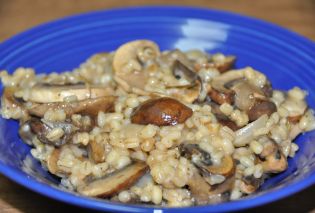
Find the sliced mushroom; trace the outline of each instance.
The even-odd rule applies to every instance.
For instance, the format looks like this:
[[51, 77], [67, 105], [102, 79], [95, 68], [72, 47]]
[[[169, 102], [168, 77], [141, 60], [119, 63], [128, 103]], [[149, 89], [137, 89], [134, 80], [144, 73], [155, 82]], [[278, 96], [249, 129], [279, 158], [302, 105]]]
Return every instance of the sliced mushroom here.
[[46, 111], [51, 110], [63, 109], [66, 114], [68, 118], [69, 117], [73, 114], [77, 114], [88, 115], [92, 117], [96, 117], [99, 111], [108, 112], [109, 112], [113, 111], [116, 98], [115, 96], [105, 96], [103, 97], [95, 98], [91, 99], [87, 99], [79, 101], [67, 102], [48, 103], [40, 104], [35, 104], [30, 108], [28, 110], [31, 115], [34, 115], [38, 117], [43, 117]]
[[75, 97], [79, 101], [91, 98], [96, 98], [100, 97], [113, 95], [114, 93], [113, 89], [109, 87], [91, 86], [82, 84], [70, 85], [57, 85], [39, 84], [41, 85], [36, 85], [30, 89], [29, 89], [27, 98], [24, 98], [25, 101], [29, 101], [39, 103], [64, 102], [67, 98], [71, 97]]
[[57, 162], [58, 162], [60, 156], [61, 150], [62, 149], [57, 148], [53, 150], [53, 151], [49, 156], [47, 160], [47, 167], [50, 173], [57, 175], [56, 174], [58, 173], [59, 169]]
[[302, 115], [291, 116], [287, 117], [287, 120], [292, 124], [297, 124], [299, 122], [303, 115], [301, 114]]
[[259, 156], [261, 159], [265, 159], [268, 156], [274, 153], [278, 150], [278, 146], [277, 145], [273, 140], [268, 137], [262, 137], [264, 138], [260, 138], [259, 140], [263, 146], [263, 150], [262, 151], [259, 155]]
[[192, 110], [188, 107], [176, 100], [171, 98], [158, 98], [156, 99], [151, 99], [143, 103], [137, 108], [135, 110], [131, 116], [131, 121], [132, 123], [145, 125], [149, 124], [153, 124], [159, 126], [167, 126], [174, 125], [185, 122], [188, 118], [192, 116]]
[[188, 186], [197, 205], [214, 204], [226, 201], [228, 201], [230, 196], [229, 197], [230, 192], [234, 185], [234, 177], [231, 177], [227, 178], [224, 182], [218, 185], [214, 186], [210, 186], [205, 180], [199, 173], [197, 169], [194, 166], [192, 170], [193, 174], [191, 178], [189, 178], [188, 182]]
[[280, 149], [277, 150], [277, 151], [266, 157], [266, 160], [262, 163], [264, 171], [264, 172], [269, 173], [278, 173], [283, 171], [286, 170], [288, 165], [286, 157], [284, 155]]
[[[37, 136], [37, 137], [41, 142], [53, 145], [58, 147], [70, 141], [73, 135], [77, 130], [78, 129], [71, 124], [72, 123], [62, 122], [46, 122], [48, 121], [42, 122], [41, 120], [36, 118], [33, 118], [26, 122], [28, 122], [31, 128], [32, 132], [34, 132]], [[55, 128], [61, 129], [61, 130], [63, 134], [56, 138], [56, 140], [52, 140], [49, 136], [49, 133], [51, 136], [52, 132], [53, 131], [57, 129]]]
[[213, 186], [211, 191], [209, 195], [209, 203], [214, 204], [229, 201], [230, 199], [230, 193], [232, 190], [234, 186], [235, 181], [235, 177], [233, 176], [229, 177], [222, 183], [214, 186]]
[[172, 68], [172, 72], [173, 76], [179, 81], [172, 82], [171, 85], [166, 85], [166, 87], [168, 87], [167, 93], [173, 97], [175, 97], [188, 103], [193, 103], [194, 101], [203, 99], [205, 99], [200, 96], [205, 96], [204, 93], [206, 94], [203, 82], [199, 75], [179, 60], [175, 60]]
[[236, 136], [234, 141], [234, 145], [238, 147], [244, 146], [246, 145], [254, 139], [255, 139], [255, 133], [254, 135], [255, 130], [261, 129], [261, 128], [265, 127], [268, 120], [268, 116], [265, 114], [264, 114], [256, 120], [248, 124], [242, 128], [236, 131]]
[[262, 163], [264, 171], [264, 172], [269, 173], [278, 173], [283, 171], [286, 170], [287, 166], [288, 166], [286, 157], [285, 156], [282, 152], [277, 143], [270, 138], [265, 138], [265, 140], [263, 140], [263, 149], [262, 153], [258, 156], [262, 159]]
[[232, 175], [230, 174], [234, 173], [235, 167], [233, 159], [230, 155], [225, 155], [222, 159], [222, 161], [220, 165], [214, 165], [207, 167], [207, 171], [212, 174], [216, 174], [226, 176], [226, 177]]
[[237, 124], [226, 116], [221, 114], [215, 114], [217, 120], [221, 125], [229, 127], [231, 130], [236, 131], [242, 127], [237, 126]]
[[261, 100], [262, 99], [264, 98], [264, 94], [256, 87], [252, 85], [248, 82], [244, 80], [242, 81], [240, 81], [229, 89], [233, 90], [235, 93], [235, 97], [234, 102], [235, 100], [235, 106], [244, 111], [248, 111], [251, 107], [255, 105], [255, 102], [258, 96]]
[[193, 167], [193, 174], [191, 178], [189, 178], [187, 184], [197, 205], [204, 205], [209, 203], [209, 196], [211, 189], [211, 187], [204, 179], [199, 173], [197, 169]]
[[267, 115], [269, 116], [273, 113], [277, 111], [277, 107], [276, 106], [273, 102], [266, 100], [256, 99], [254, 105], [251, 107], [250, 108], [247, 113], [248, 115], [249, 121], [254, 121], [256, 120], [263, 115]]
[[211, 89], [208, 93], [208, 95], [211, 99], [212, 100], [216, 103], [221, 105], [221, 104], [225, 103], [232, 104], [234, 103], [234, 99], [235, 93], [232, 91], [219, 92], [219, 91], [215, 89]]
[[144, 71], [146, 63], [151, 60], [151, 61], [160, 55], [159, 47], [154, 42], [147, 40], [137, 40], [126, 43], [119, 47], [115, 53], [113, 60], [113, 66], [115, 73], [115, 79], [119, 81], [116, 83], [122, 84], [123, 87], [129, 90], [136, 88], [143, 90], [148, 78], [148, 73]]
[[96, 140], [90, 140], [88, 146], [88, 154], [89, 158], [93, 160], [95, 163], [99, 163], [104, 162], [106, 158], [105, 145], [103, 143], [95, 141]]
[[248, 194], [252, 194], [254, 192], [261, 186], [263, 182], [263, 178], [256, 178], [252, 175], [248, 176], [243, 177], [240, 183], [240, 190], [244, 193]]
[[227, 71], [232, 69], [235, 63], [236, 59], [236, 57], [234, 56], [227, 56], [222, 60], [217, 60], [216, 58], [212, 58], [211, 62], [209, 63], [209, 67], [213, 67], [217, 69], [221, 73], [223, 73]]
[[226, 103], [233, 104], [239, 109], [244, 111], [248, 113], [249, 119], [251, 122], [257, 119], [261, 116], [265, 114], [269, 116], [277, 110], [276, 106], [273, 102], [269, 100], [270, 92], [271, 85], [268, 81], [261, 89], [249, 83], [244, 77], [244, 73], [240, 71], [231, 71], [223, 74], [219, 76], [214, 78], [212, 82], [212, 88], [208, 94], [211, 99], [212, 100], [217, 103], [220, 104]]
[[95, 180], [91, 182], [86, 185], [82, 186], [77, 189], [79, 193], [87, 196], [96, 197], [103, 197], [103, 198], [112, 196], [118, 193], [123, 190], [127, 189], [135, 183], [140, 177], [144, 175], [148, 168], [146, 164], [142, 162], [136, 162], [118, 171], [103, 178]]
[[25, 120], [27, 119], [28, 115], [27, 111], [24, 106], [22, 101], [15, 97], [14, 94], [16, 92], [17, 88], [15, 87], [6, 87], [3, 92], [3, 94], [1, 100], [1, 104], [2, 112], [3, 110], [2, 116], [7, 117], [7, 113], [8, 114], [9, 118]]
[[235, 82], [242, 81], [244, 78], [244, 72], [240, 71], [230, 71], [228, 72], [227, 72], [218, 76], [214, 77], [211, 82], [211, 86], [215, 89], [221, 92], [229, 92], [229, 87], [231, 87], [231, 83], [232, 81], [234, 85]]
[[234, 162], [231, 156], [228, 155], [224, 156], [220, 165], [213, 165], [213, 163], [211, 159], [211, 155], [207, 152], [200, 148], [198, 144], [182, 143], [179, 147], [180, 154], [190, 160], [195, 166], [199, 168], [201, 172], [205, 175], [213, 174], [227, 176], [231, 175], [234, 171], [235, 167]]
[[222, 113], [220, 109], [218, 104], [212, 102], [208, 103], [210, 104], [212, 113], [214, 114], [217, 120], [221, 125], [226, 126], [235, 131], [241, 128], [242, 127], [237, 126], [237, 124], [228, 117]]
[[172, 73], [175, 78], [179, 81], [178, 84], [173, 84], [169, 86], [172, 87], [184, 87], [189, 86], [191, 87], [196, 84], [196, 80], [201, 81], [201, 80], [197, 73], [193, 71], [182, 63], [181, 61], [177, 60], [175, 60], [175, 61], [172, 68]]
[[210, 62], [202, 64], [198, 64], [197, 62], [194, 67], [198, 70], [200, 70], [201, 68], [210, 69], [208, 68], [213, 68], [217, 69], [220, 73], [223, 73], [228, 71], [232, 69], [235, 63], [236, 59], [236, 57], [234, 56], [227, 56], [222, 60], [218, 60], [214, 58], [211, 59]]

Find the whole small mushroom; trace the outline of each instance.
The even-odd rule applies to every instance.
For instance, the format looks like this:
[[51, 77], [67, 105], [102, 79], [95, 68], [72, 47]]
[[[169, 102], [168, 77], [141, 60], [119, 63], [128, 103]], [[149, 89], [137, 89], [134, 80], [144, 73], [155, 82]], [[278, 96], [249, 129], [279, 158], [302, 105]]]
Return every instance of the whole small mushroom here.
[[153, 124], [159, 126], [166, 126], [175, 125], [180, 123], [184, 123], [188, 118], [192, 116], [193, 112], [191, 109], [175, 99], [169, 98], [164, 97], [164, 98], [151, 99], [143, 103], [135, 109], [131, 116], [131, 122], [135, 124], [143, 124], [141, 125]]

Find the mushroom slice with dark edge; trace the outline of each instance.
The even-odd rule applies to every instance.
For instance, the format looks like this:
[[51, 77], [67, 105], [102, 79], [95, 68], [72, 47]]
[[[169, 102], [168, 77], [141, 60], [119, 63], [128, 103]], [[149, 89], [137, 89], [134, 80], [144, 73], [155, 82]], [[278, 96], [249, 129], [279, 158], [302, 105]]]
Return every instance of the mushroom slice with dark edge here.
[[261, 129], [261, 128], [265, 127], [268, 120], [268, 116], [267, 115], [263, 115], [256, 120], [248, 124], [235, 132], [236, 136], [234, 141], [234, 145], [237, 147], [245, 146], [246, 145], [252, 141], [254, 138], [255, 140], [255, 130]]
[[223, 74], [213, 78], [211, 82], [211, 87], [212, 87], [208, 93], [208, 96], [215, 102], [219, 104], [227, 103], [231, 104], [234, 103], [234, 98], [235, 92], [232, 90], [226, 87], [226, 85], [237, 80], [241, 80], [245, 78], [243, 72], [237, 71], [230, 71]]
[[210, 186], [205, 180], [199, 173], [197, 169], [194, 166], [192, 170], [193, 174], [188, 180], [187, 184], [197, 205], [203, 205], [211, 203], [212, 204], [228, 201], [230, 197], [230, 192], [232, 189], [234, 185], [234, 178], [233, 176], [228, 178], [222, 183], [215, 186]]
[[213, 102], [208, 103], [210, 104], [212, 113], [214, 114], [217, 120], [221, 125], [226, 126], [235, 131], [241, 128], [242, 127], [237, 126], [237, 124], [228, 117], [222, 113], [219, 107], [220, 107], [219, 105]]
[[84, 195], [94, 197], [109, 197], [114, 195], [118, 193], [123, 190], [127, 189], [135, 183], [140, 177], [144, 175], [148, 168], [146, 164], [142, 162], [136, 162], [114, 173], [104, 177], [100, 179], [95, 180], [85, 185], [78, 188], [78, 192]]
[[[72, 137], [74, 133], [79, 129], [70, 123], [66, 122], [49, 122], [47, 121], [43, 122], [39, 119], [37, 118], [33, 118], [26, 122], [30, 125], [30, 127], [32, 132], [34, 132], [37, 136], [37, 137], [41, 142], [53, 145], [58, 147], [68, 142]], [[48, 137], [50, 132], [52, 131], [56, 129], [56, 128], [60, 128], [63, 132], [62, 136], [59, 139], [59, 137], [55, 140], [52, 139]]]
[[200, 78], [197, 73], [193, 71], [182, 63], [181, 61], [177, 60], [175, 60], [175, 61], [172, 68], [172, 73], [175, 78], [184, 82], [185, 83], [183, 83], [176, 85], [170, 85], [171, 87], [182, 86], [189, 86], [191, 87], [195, 85], [197, 80], [200, 81]]
[[90, 99], [90, 98], [83, 100], [79, 101], [67, 102], [47, 103], [41, 104], [33, 104], [33, 106], [28, 109], [29, 113], [38, 117], [43, 117], [46, 111], [51, 110], [63, 109], [66, 114], [68, 118], [69, 117], [74, 114], [77, 114], [88, 115], [92, 117], [96, 117], [99, 111], [108, 112], [113, 111], [116, 98], [115, 96], [102, 96], [104, 97], [94, 98]]
[[204, 179], [199, 173], [197, 169], [194, 166], [193, 169], [193, 173], [192, 177], [189, 178], [187, 184], [197, 205], [204, 205], [209, 203], [209, 196], [211, 189], [211, 187]]
[[172, 83], [172, 85], [168, 85], [168, 93], [173, 96], [176, 97], [181, 100], [184, 100], [185, 102], [192, 103], [197, 100], [200, 101], [204, 100], [207, 92], [204, 84], [200, 76], [179, 60], [175, 60], [172, 69], [172, 73], [174, 77], [178, 80], [178, 83]]
[[[23, 104], [23, 100], [21, 100], [15, 97], [14, 94], [16, 92], [17, 88], [15, 87], [6, 87], [3, 92], [3, 94], [1, 98], [1, 105], [2, 111], [5, 113], [2, 113], [2, 116], [6, 116], [6, 111], [10, 112], [10, 117], [11, 115], [13, 119], [18, 119], [25, 120], [28, 118], [28, 114]], [[13, 113], [12, 115], [12, 112], [18, 112], [16, 111], [20, 111], [20, 113]]]
[[90, 140], [88, 146], [88, 154], [89, 158], [93, 160], [96, 163], [100, 163], [105, 161], [106, 156], [105, 147], [103, 143], [102, 142], [98, 142], [94, 140]]
[[249, 120], [250, 121], [254, 121], [256, 120], [263, 115], [265, 115], [265, 114], [269, 116], [273, 113], [277, 111], [277, 107], [276, 106], [273, 102], [266, 100], [256, 99], [254, 104], [247, 112]]
[[234, 186], [235, 181], [235, 177], [233, 176], [229, 177], [222, 183], [217, 185], [212, 186], [212, 189], [209, 194], [209, 203], [214, 204], [224, 202], [226, 202], [230, 200], [230, 193], [232, 190]]
[[[148, 74], [145, 70], [147, 62], [154, 60], [158, 56], [160, 55], [160, 51], [158, 45], [152, 41], [146, 40], [137, 40], [126, 43], [119, 47], [115, 53], [113, 60], [113, 67], [115, 74], [114, 78], [118, 84], [120, 84], [124, 89], [128, 91], [139, 92], [139, 90], [144, 90], [145, 83], [146, 83], [148, 78]], [[133, 66], [130, 65], [133, 63]]]
[[257, 190], [262, 184], [263, 182], [263, 178], [256, 178], [252, 175], [248, 176], [246, 176], [242, 178], [240, 184], [240, 188], [242, 192], [247, 194], [251, 194]]
[[198, 144], [192, 144], [188, 143], [184, 142], [186, 143], [182, 143], [179, 147], [180, 154], [190, 160], [194, 165], [200, 169], [200, 170], [205, 176], [213, 174], [227, 176], [231, 175], [234, 171], [235, 168], [233, 159], [230, 155], [226, 155], [224, 156], [220, 165], [213, 165], [210, 154], [204, 150], [200, 148]]
[[134, 111], [131, 116], [131, 121], [132, 123], [145, 125], [149, 124], [153, 124], [159, 126], [166, 126], [175, 125], [179, 123], [184, 123], [188, 118], [192, 116], [193, 111], [188, 107], [176, 100], [171, 98], [163, 98], [151, 99], [143, 103], [138, 107]]
[[82, 84], [66, 85], [56, 85], [42, 84], [38, 84], [31, 88], [27, 91], [29, 95], [24, 101], [29, 101], [37, 103], [45, 103], [60, 102], [64, 102], [67, 98], [71, 97], [75, 97], [77, 101], [84, 100], [90, 98], [94, 98], [113, 95], [114, 91], [112, 88], [108, 87], [95, 86]]
[[263, 137], [260, 141], [262, 141], [263, 149], [262, 153], [259, 154], [259, 157], [262, 161], [262, 165], [265, 173], [278, 173], [283, 171], [286, 170], [286, 169], [288, 165], [287, 160], [285, 156], [278, 145], [273, 139], [267, 137]]
[[[277, 110], [276, 106], [273, 102], [269, 100], [269, 93], [268, 89], [258, 88], [245, 79], [243, 72], [237, 71], [229, 71], [217, 77], [212, 80], [212, 89], [208, 92], [208, 96], [215, 102], [219, 104], [227, 103], [229, 104], [233, 104], [239, 109], [244, 111], [248, 113], [249, 119], [251, 121], [257, 120], [260, 116], [265, 114], [269, 116]], [[266, 88], [269, 86], [271, 87], [269, 82], [265, 84]]]

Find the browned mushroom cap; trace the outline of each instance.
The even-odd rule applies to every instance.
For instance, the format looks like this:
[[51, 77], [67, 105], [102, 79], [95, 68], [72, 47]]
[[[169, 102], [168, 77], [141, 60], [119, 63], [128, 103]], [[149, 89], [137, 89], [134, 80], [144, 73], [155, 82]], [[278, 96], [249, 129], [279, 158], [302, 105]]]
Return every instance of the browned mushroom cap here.
[[[37, 137], [41, 142], [53, 145], [58, 147], [64, 144], [69, 141], [72, 137], [73, 135], [78, 129], [71, 124], [72, 123], [62, 122], [46, 122], [48, 121], [42, 122], [40, 119], [36, 118], [32, 118], [26, 122], [30, 125], [31, 131], [35, 133]], [[49, 137], [49, 133], [50, 133], [56, 129], [56, 128], [60, 128], [63, 132], [61, 136], [56, 138], [56, 140]]]
[[[137, 40], [126, 43], [119, 47], [115, 53], [113, 60], [113, 66], [115, 73], [115, 79], [123, 88], [129, 90], [127, 91], [132, 91], [133, 87], [138, 89], [143, 90], [146, 82], [148, 78], [148, 73], [144, 71], [144, 67], [148, 61], [155, 59], [160, 53], [158, 45], [151, 41], [147, 40]], [[129, 65], [133, 63], [133, 66]]]
[[235, 95], [234, 91], [228, 91], [220, 92], [217, 90], [212, 88], [208, 93], [208, 95], [215, 103], [220, 104], [220, 105], [224, 103], [233, 104]]
[[272, 90], [271, 86], [268, 81], [263, 88], [259, 88], [251, 84], [244, 78], [244, 73], [235, 71], [231, 71], [223, 74], [213, 79], [212, 84], [212, 88], [208, 94], [211, 99], [212, 100], [217, 103], [220, 104], [226, 103], [233, 104], [239, 109], [244, 111], [248, 113], [249, 119], [251, 122], [257, 119], [261, 116], [265, 114], [269, 116], [277, 110], [276, 105], [272, 101], [268, 100], [269, 94]]
[[87, 99], [80, 101], [54, 103], [36, 104], [32, 106], [32, 107], [28, 109], [29, 113], [38, 117], [43, 117], [46, 111], [50, 110], [48, 109], [54, 110], [61, 109], [65, 112], [67, 117], [69, 117], [74, 114], [77, 114], [88, 115], [92, 117], [98, 116], [97, 115], [99, 111], [108, 112], [112, 111], [114, 107], [114, 103], [117, 97], [113, 96], [105, 96], [103, 97], [95, 98], [91, 99]]
[[96, 140], [90, 140], [88, 146], [88, 154], [89, 158], [93, 160], [96, 163], [100, 163], [105, 161], [106, 156], [105, 147], [103, 143], [95, 141]]
[[68, 85], [56, 85], [40, 84], [33, 87], [29, 89], [28, 93], [28, 97], [23, 100], [28, 101], [39, 103], [64, 102], [67, 97], [76, 97], [77, 101], [84, 100], [90, 98], [95, 98], [105, 96], [109, 96], [115, 93], [114, 92], [113, 89], [109, 87], [91, 86], [82, 84]]
[[250, 194], [256, 191], [260, 186], [263, 182], [263, 178], [256, 178], [252, 175], [248, 176], [243, 177], [240, 183], [240, 189], [243, 193]]
[[126, 189], [133, 185], [142, 175], [144, 175], [148, 168], [146, 164], [142, 162], [136, 162], [118, 171], [108, 175], [103, 178], [95, 180], [85, 185], [78, 188], [78, 192], [84, 195], [94, 197], [109, 197], [115, 195], [121, 191]]
[[277, 107], [276, 106], [273, 102], [266, 100], [256, 99], [253, 106], [251, 107], [250, 108], [247, 113], [248, 115], [249, 121], [252, 121], [256, 120], [263, 115], [265, 115], [265, 114], [269, 116], [273, 113], [277, 111]]
[[231, 175], [234, 171], [235, 167], [234, 162], [231, 156], [228, 155], [224, 156], [220, 165], [213, 165], [213, 163], [211, 159], [211, 155], [207, 152], [200, 148], [198, 144], [182, 143], [179, 147], [180, 154], [188, 159], [192, 161], [193, 164], [199, 168], [201, 172], [205, 175], [213, 174], [227, 176]]
[[156, 99], [151, 99], [143, 103], [137, 108], [135, 110], [131, 116], [131, 122], [137, 124], [142, 124], [144, 125], [149, 124], [153, 124], [159, 126], [165, 126], [174, 125], [185, 122], [188, 118], [192, 116], [192, 110], [188, 107], [176, 100], [171, 98], [160, 98]]

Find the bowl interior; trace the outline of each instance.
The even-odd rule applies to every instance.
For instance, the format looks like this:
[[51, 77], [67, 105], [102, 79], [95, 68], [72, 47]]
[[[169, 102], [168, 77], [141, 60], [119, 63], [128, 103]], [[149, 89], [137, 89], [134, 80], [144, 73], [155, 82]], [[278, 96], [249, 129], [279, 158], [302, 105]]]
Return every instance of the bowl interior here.
[[[114, 10], [99, 12], [68, 18], [35, 28], [11, 39], [0, 45], [0, 69], [5, 69], [11, 72], [18, 67], [34, 67], [38, 73], [58, 72], [75, 68], [93, 53], [113, 51], [122, 43], [136, 39], [151, 39], [158, 43], [162, 50], [178, 48], [183, 50], [194, 49], [201, 49], [208, 52], [221, 52], [237, 56], [236, 68], [251, 66], [267, 75], [276, 89], [287, 89], [298, 86], [310, 92], [307, 100], [310, 107], [315, 108], [315, 92], [313, 80], [315, 76], [314, 43], [287, 31], [265, 23], [243, 17], [222, 12], [198, 9], [171, 7], [152, 7]], [[294, 192], [315, 182], [315, 131], [300, 136], [296, 139], [300, 149], [295, 157], [289, 160], [289, 167], [287, 171], [268, 180], [257, 194], [245, 199], [256, 201], [246, 206], [262, 204]], [[17, 122], [0, 118], [0, 171], [14, 179], [10, 172], [16, 172], [23, 177], [28, 178], [31, 184], [35, 180], [41, 183], [37, 189], [29, 185], [21, 179], [15, 180], [36, 191], [40, 191], [43, 186], [57, 186], [58, 180], [43, 169], [37, 161], [29, 153], [30, 148], [20, 140], [17, 134], [18, 126]], [[80, 205], [98, 209], [112, 209], [108, 203], [90, 199], [92, 203]], [[207, 207], [207, 211], [219, 210], [222, 205], [222, 211], [231, 208], [245, 208], [234, 206], [235, 202], [241, 204], [245, 200], [218, 205], [213, 207]], [[268, 193], [278, 191], [280, 193], [278, 197], [256, 200]], [[288, 189], [295, 184], [301, 184], [295, 189]], [[75, 199], [85, 199], [69, 194]]]

